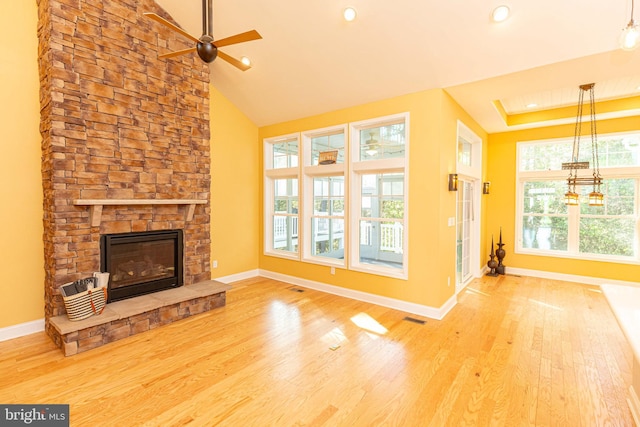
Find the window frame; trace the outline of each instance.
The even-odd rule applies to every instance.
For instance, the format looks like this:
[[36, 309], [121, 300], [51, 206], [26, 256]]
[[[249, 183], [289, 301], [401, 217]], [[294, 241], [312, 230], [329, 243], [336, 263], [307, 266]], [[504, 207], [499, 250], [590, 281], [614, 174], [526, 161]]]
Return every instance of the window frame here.
[[[405, 112], [356, 122], [263, 139], [264, 201], [263, 232], [265, 255], [340, 268], [400, 279], [408, 280], [409, 262], [408, 250], [409, 244], [409, 160], [410, 114]], [[359, 262], [359, 226], [360, 216], [352, 213], [360, 211], [360, 188], [354, 189], [354, 179], [366, 174], [403, 173], [402, 189], [403, 217], [401, 221], [394, 219], [389, 220], [403, 223], [401, 252], [402, 268], [396, 268]], [[344, 255], [343, 259], [312, 255], [311, 244], [311, 221], [314, 216], [314, 193], [313, 178], [342, 176], [344, 180]], [[275, 179], [298, 179], [298, 253], [274, 249], [273, 223], [275, 198], [274, 187]], [[352, 160], [359, 159], [360, 131], [400, 123], [404, 123], [404, 157], [393, 157], [371, 160]], [[334, 134], [344, 132], [344, 162], [326, 165], [312, 165], [312, 148], [311, 141], [314, 137]], [[297, 167], [273, 168], [273, 145], [295, 139], [298, 144], [298, 163]]]
[[[514, 253], [527, 255], [546, 256], [561, 258], [620, 263], [625, 264], [640, 264], [640, 166], [626, 166], [606, 167], [600, 166], [600, 170], [603, 180], [624, 179], [635, 179], [635, 189], [634, 212], [631, 216], [627, 215], [626, 218], [631, 217], [635, 225], [634, 242], [635, 256], [610, 255], [587, 253], [580, 252], [579, 246], [580, 222], [581, 218], [593, 218], [592, 214], [581, 214], [582, 196], [580, 205], [567, 207], [567, 222], [568, 232], [567, 251], [543, 249], [524, 248], [523, 223], [525, 215], [524, 204], [525, 197], [524, 190], [526, 182], [555, 181], [566, 181], [569, 172], [561, 169], [555, 170], [521, 171], [521, 163], [522, 147], [536, 144], [573, 143], [573, 138], [557, 138], [552, 139], [533, 141], [521, 141], [516, 144], [516, 228]], [[599, 139], [622, 137], [626, 135], [638, 136], [640, 132], [626, 132], [599, 135]], [[617, 218], [616, 216], [604, 215], [599, 217]]]
[[[350, 124], [350, 148], [351, 152], [350, 189], [350, 232], [348, 268], [351, 270], [400, 279], [408, 280], [409, 262], [408, 252], [409, 242], [409, 158], [410, 136], [410, 116], [408, 112], [355, 122]], [[402, 221], [403, 228], [402, 257], [402, 268], [400, 269], [364, 263], [360, 262], [360, 222], [368, 217], [362, 217], [362, 209], [361, 177], [365, 174], [403, 173], [403, 191], [404, 217]], [[360, 160], [361, 133], [363, 130], [398, 123], [404, 123], [405, 152], [402, 158], [393, 157], [388, 159]]]
[[[264, 157], [264, 213], [263, 217], [264, 221], [264, 254], [294, 260], [299, 260], [304, 237], [300, 230], [301, 202], [302, 198], [300, 176], [300, 162], [301, 157], [300, 148], [300, 133], [293, 133], [286, 135], [264, 139], [263, 143]], [[297, 190], [298, 198], [298, 212], [296, 216], [297, 220], [298, 236], [298, 248], [297, 252], [281, 250], [275, 248], [274, 240], [274, 218], [277, 214], [274, 210], [275, 202], [275, 190], [274, 182], [279, 179], [297, 179], [298, 186]], [[296, 140], [298, 144], [298, 165], [284, 168], [273, 168], [273, 148], [275, 144]]]
[[[303, 230], [305, 243], [302, 252], [302, 261], [339, 268], [346, 268], [348, 256], [349, 228], [348, 220], [349, 214], [349, 205], [348, 200], [349, 184], [347, 172], [350, 158], [349, 151], [349, 140], [348, 127], [346, 124], [307, 131], [302, 133], [303, 168]], [[342, 217], [344, 225], [343, 237], [344, 241], [344, 254], [343, 259], [314, 255], [311, 247], [313, 243], [311, 222], [314, 217], [314, 178], [334, 177], [342, 176], [344, 180], [344, 213]], [[321, 136], [334, 135], [340, 133], [344, 134], [343, 162], [325, 165], [312, 165], [312, 139]], [[341, 219], [337, 216], [325, 216], [329, 219]]]

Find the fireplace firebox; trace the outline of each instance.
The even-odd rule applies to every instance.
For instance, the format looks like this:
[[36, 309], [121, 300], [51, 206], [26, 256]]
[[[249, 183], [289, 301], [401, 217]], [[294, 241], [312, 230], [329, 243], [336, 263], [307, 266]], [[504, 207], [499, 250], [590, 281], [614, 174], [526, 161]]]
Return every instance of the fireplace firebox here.
[[101, 235], [101, 272], [109, 272], [108, 297], [108, 302], [112, 302], [180, 286], [183, 286], [183, 230], [166, 230], [162, 231], [141, 232]]

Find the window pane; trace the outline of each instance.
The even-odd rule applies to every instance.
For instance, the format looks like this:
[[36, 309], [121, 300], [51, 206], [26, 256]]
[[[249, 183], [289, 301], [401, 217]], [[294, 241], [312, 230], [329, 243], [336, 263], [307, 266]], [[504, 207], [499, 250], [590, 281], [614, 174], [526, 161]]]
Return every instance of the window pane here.
[[401, 222], [362, 220], [359, 227], [360, 257], [360, 262], [364, 264], [378, 265], [400, 269], [403, 267], [403, 226]]
[[601, 168], [622, 166], [636, 166], [640, 164], [640, 135], [629, 135], [619, 136], [609, 136], [599, 137], [598, 150], [598, 155], [599, 163]]
[[279, 250], [297, 253], [298, 249], [298, 213], [299, 209], [298, 190], [298, 179], [277, 179], [273, 181], [274, 195], [274, 206], [273, 225], [272, 236], [273, 234], [272, 248]]
[[297, 214], [299, 209], [298, 202], [298, 179], [278, 179], [274, 181], [274, 213], [282, 213]]
[[536, 143], [524, 144], [520, 145], [520, 163], [519, 167], [521, 171], [533, 171], [556, 170], [561, 170], [562, 162], [570, 162], [572, 151], [572, 141], [561, 141], [563, 142]]
[[344, 219], [320, 218], [312, 218], [312, 241], [311, 245], [312, 251], [312, 255], [316, 256], [320, 256], [337, 259], [344, 259]]
[[567, 213], [567, 208], [563, 200], [564, 194], [567, 190], [567, 186], [566, 181], [529, 181], [524, 183], [524, 213], [551, 214], [563, 214]]
[[472, 167], [472, 144], [462, 138], [458, 138], [458, 163], [467, 166]]
[[344, 176], [333, 176], [329, 177], [313, 177], [314, 201], [314, 211], [311, 220], [311, 238], [309, 241], [311, 255], [336, 259], [344, 259], [344, 197]]
[[359, 160], [373, 160], [393, 158], [401, 158], [405, 156], [405, 122], [364, 129], [360, 129], [360, 153]]
[[390, 173], [388, 174], [370, 174], [361, 176], [361, 217], [394, 218], [400, 219], [404, 218], [404, 173]]
[[566, 251], [568, 247], [568, 220], [566, 217], [550, 216], [541, 216], [525, 215], [523, 217], [522, 244], [524, 249], [534, 249], [551, 250]]
[[311, 164], [316, 166], [319, 162], [319, 153], [327, 151], [338, 151], [336, 163], [344, 163], [344, 156], [345, 140], [344, 133], [340, 132], [340, 133], [329, 135], [319, 136], [311, 138]]
[[298, 217], [294, 216], [274, 215], [273, 226], [273, 249], [298, 253]]
[[313, 179], [314, 196], [314, 215], [344, 215], [344, 176], [337, 176], [335, 177], [317, 177]]
[[273, 169], [294, 167], [298, 166], [298, 141], [296, 140], [287, 141], [273, 144]]
[[601, 189], [605, 197], [605, 203], [604, 207], [593, 207], [588, 205], [588, 194], [594, 189], [588, 185], [582, 189], [582, 195], [581, 214], [588, 215], [606, 215], [611, 216], [630, 215], [634, 215], [635, 211], [635, 179], [604, 179]]
[[634, 256], [634, 242], [636, 234], [634, 220], [629, 218], [618, 219], [614, 218], [587, 218], [580, 219], [580, 252], [584, 253], [614, 255], [625, 256]]
[[[573, 139], [567, 139], [558, 141], [539, 143], [528, 143], [519, 145], [520, 171], [526, 171], [561, 170], [562, 162], [570, 162], [573, 149]], [[598, 137], [598, 159], [600, 168], [628, 166], [640, 166], [640, 135], [633, 135], [602, 135]], [[593, 151], [591, 138], [588, 134], [581, 137], [578, 148], [579, 152], [578, 160], [589, 162], [593, 168]]]

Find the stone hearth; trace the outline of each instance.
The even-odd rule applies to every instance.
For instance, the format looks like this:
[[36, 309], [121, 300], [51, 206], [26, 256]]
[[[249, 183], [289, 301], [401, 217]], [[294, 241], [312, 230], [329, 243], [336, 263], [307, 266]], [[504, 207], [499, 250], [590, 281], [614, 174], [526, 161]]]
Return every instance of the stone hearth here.
[[[66, 314], [59, 288], [63, 284], [89, 276], [100, 269], [100, 236], [104, 234], [175, 229], [182, 229], [184, 234], [184, 285], [188, 287], [210, 280], [210, 189], [209, 68], [194, 55], [159, 60], [158, 54], [189, 47], [184, 39], [143, 16], [143, 12], [153, 12], [172, 20], [153, 0], [37, 0], [39, 19], [38, 27], [42, 150], [42, 178], [44, 194], [45, 330], [67, 354], [72, 352], [70, 334], [63, 334], [51, 321]], [[136, 319], [119, 318], [99, 326], [102, 339], [94, 338], [93, 342], [107, 342], [122, 335], [123, 321], [133, 330], [144, 329]], [[201, 305], [216, 306], [221, 299], [204, 304], [198, 296], [187, 311], [198, 311]], [[151, 202], [159, 200], [189, 200], [189, 204]], [[92, 347], [78, 338], [77, 352]], [[157, 325], [181, 316], [177, 314], [149, 324]], [[89, 206], [84, 202], [97, 200], [103, 204]], [[117, 199], [128, 204], [110, 204]], [[165, 308], [156, 308], [159, 317]]]
[[62, 349], [66, 357], [98, 347], [102, 345], [182, 319], [226, 305], [226, 292], [231, 286], [211, 280], [186, 287], [176, 288], [108, 304], [102, 314], [93, 316], [80, 321], [70, 321], [66, 315], [51, 318], [50, 322], [62, 339]]

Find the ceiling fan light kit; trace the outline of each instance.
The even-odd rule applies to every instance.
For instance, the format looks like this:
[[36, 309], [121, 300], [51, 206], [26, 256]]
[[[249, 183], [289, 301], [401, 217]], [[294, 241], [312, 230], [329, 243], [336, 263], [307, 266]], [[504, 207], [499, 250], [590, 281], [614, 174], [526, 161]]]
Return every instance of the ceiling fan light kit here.
[[196, 52], [201, 59], [206, 63], [211, 63], [218, 57], [243, 71], [250, 69], [250, 61], [245, 56], [242, 60], [238, 60], [218, 50], [221, 47], [261, 39], [261, 35], [256, 31], [252, 30], [219, 40], [215, 41], [213, 36], [212, 23], [212, 0], [203, 0], [203, 33], [200, 38], [196, 38], [179, 27], [173, 24], [156, 14], [149, 12], [143, 13], [146, 17], [150, 18], [187, 38], [196, 43], [195, 47], [165, 54], [158, 56], [161, 58], [169, 58], [189, 53]]

